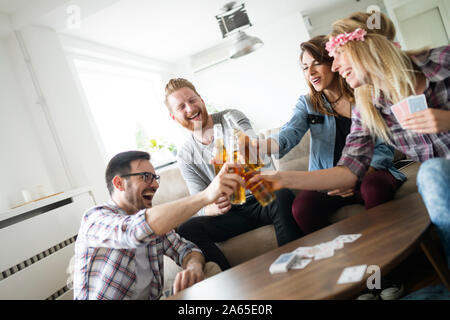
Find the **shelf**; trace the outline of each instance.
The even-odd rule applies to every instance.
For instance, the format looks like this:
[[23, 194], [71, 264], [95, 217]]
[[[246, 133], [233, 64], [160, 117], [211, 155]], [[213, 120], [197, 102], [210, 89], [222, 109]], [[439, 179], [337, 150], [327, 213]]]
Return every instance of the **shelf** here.
[[69, 190], [41, 200], [34, 201], [28, 204], [12, 209], [6, 211], [0, 212], [0, 222], [14, 217], [40, 208], [66, 199], [74, 197], [81, 194], [86, 193], [91, 191], [91, 187], [84, 187], [76, 189]]

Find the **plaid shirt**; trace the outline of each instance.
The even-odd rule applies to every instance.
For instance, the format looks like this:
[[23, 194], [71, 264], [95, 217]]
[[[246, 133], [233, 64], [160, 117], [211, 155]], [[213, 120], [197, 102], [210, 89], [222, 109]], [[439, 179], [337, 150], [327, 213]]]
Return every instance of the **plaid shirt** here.
[[[395, 148], [407, 155], [414, 161], [423, 162], [429, 159], [437, 157], [444, 157], [450, 160], [450, 132], [444, 132], [436, 134], [419, 134], [409, 130], [404, 130], [396, 119], [390, 108], [393, 104], [385, 100], [381, 99], [374, 103], [391, 131], [390, 141]], [[411, 58], [414, 62], [424, 74], [427, 80], [428, 86], [424, 93], [429, 107], [439, 109], [450, 110], [450, 45], [433, 49], [427, 54], [412, 56]], [[346, 166], [361, 179], [366, 171], [370, 163], [373, 154], [374, 142], [366, 127], [362, 125], [360, 113], [357, 107], [353, 109], [352, 116], [352, 122], [351, 133], [347, 136], [346, 145], [342, 153], [342, 156], [337, 165]]]
[[[194, 244], [182, 238], [173, 230], [162, 236], [155, 235], [145, 220], [145, 210], [140, 211], [133, 215], [128, 215], [111, 200], [104, 204], [91, 208], [83, 215], [81, 225], [75, 247], [74, 292], [74, 299], [109, 299], [113, 300], [137, 298], [135, 293], [144, 287], [149, 287], [147, 299], [157, 299], [161, 298], [164, 281], [163, 268], [163, 255], [170, 257], [180, 266], [185, 256], [193, 251], [201, 252]], [[138, 254], [144, 257], [148, 263], [145, 277], [139, 277], [137, 267], [139, 261], [135, 258]]]

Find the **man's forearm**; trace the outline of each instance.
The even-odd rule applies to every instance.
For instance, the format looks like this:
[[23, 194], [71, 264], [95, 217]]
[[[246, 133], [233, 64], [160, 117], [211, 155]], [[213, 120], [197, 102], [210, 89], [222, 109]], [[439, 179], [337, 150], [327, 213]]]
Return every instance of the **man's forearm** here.
[[154, 232], [159, 235], [163, 235], [178, 226], [200, 210], [203, 207], [208, 204], [208, 200], [204, 191], [200, 193], [171, 202], [163, 204], [147, 209], [146, 214], [146, 221]]

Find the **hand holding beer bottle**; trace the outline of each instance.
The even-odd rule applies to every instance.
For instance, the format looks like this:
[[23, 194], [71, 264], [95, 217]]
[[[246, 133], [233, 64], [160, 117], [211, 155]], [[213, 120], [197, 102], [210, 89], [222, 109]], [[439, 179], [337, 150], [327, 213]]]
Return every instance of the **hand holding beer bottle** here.
[[[228, 149], [232, 151], [227, 153], [227, 149], [225, 146], [225, 141], [224, 141], [222, 125], [220, 124], [215, 124], [213, 128], [214, 128], [214, 147], [213, 154], [215, 175], [217, 175], [220, 170], [225, 162], [238, 163], [237, 159], [238, 153], [233, 149]], [[231, 197], [231, 204], [241, 204], [245, 203], [246, 199], [245, 192], [245, 187], [239, 186], [236, 190]], [[240, 175], [240, 170], [238, 167], [234, 167], [232, 172]], [[229, 146], [227, 147], [233, 148], [232, 144], [231, 147]], [[226, 204], [226, 201], [221, 201]]]
[[[246, 183], [246, 188], [250, 190], [257, 200], [262, 206], [266, 206], [275, 199], [275, 195], [272, 191], [270, 184], [262, 180], [252, 183], [250, 183], [250, 179], [265, 165], [256, 148], [251, 148], [250, 139], [237, 125], [229, 113], [223, 116], [228, 124], [233, 130], [233, 134], [231, 138], [231, 143], [233, 150], [233, 158], [234, 162], [239, 162], [242, 164], [242, 168], [239, 173], [244, 179]], [[239, 149], [240, 146], [248, 146], [248, 148], [244, 148], [244, 151]]]
[[[231, 162], [237, 164], [245, 165], [245, 163], [240, 156], [238, 143], [237, 136], [234, 135], [230, 137], [229, 144], [228, 162]], [[231, 197], [231, 204], [242, 204], [246, 202], [246, 196], [244, 187], [239, 187]], [[243, 168], [239, 167], [235, 167], [234, 172], [242, 177], [242, 172]]]

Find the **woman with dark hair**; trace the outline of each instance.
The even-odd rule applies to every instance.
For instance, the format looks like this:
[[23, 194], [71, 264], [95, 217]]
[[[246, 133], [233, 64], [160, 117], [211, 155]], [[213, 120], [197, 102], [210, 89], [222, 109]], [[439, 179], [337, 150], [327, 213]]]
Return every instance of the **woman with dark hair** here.
[[[266, 141], [259, 141], [259, 143], [266, 143], [268, 152], [282, 157], [300, 142], [306, 132], [310, 129], [311, 137], [311, 145], [309, 163], [309, 171], [332, 168], [336, 165], [339, 160], [351, 127], [351, 113], [354, 102], [353, 90], [349, 87], [345, 80], [331, 70], [333, 60], [325, 49], [325, 45], [328, 39], [324, 36], [317, 36], [308, 41], [301, 44], [301, 53], [300, 60], [310, 91], [308, 95], [303, 95], [298, 99], [294, 112], [294, 116], [283, 126], [278, 134], [272, 136]], [[313, 232], [327, 225], [328, 216], [343, 206], [351, 204], [363, 204], [368, 209], [393, 199], [395, 193], [406, 177], [393, 167], [394, 149], [380, 142], [376, 144], [374, 155], [369, 169], [359, 185], [351, 189], [340, 189], [328, 191], [318, 191], [302, 190], [297, 196], [292, 207], [293, 216], [301, 230], [306, 234]]]

